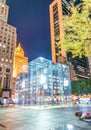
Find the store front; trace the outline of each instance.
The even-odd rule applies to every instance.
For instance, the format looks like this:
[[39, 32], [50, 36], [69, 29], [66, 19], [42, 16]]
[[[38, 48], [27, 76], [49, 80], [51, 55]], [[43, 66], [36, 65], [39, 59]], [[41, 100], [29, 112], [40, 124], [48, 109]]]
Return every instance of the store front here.
[[19, 74], [17, 78], [16, 84], [15, 97], [16, 98], [18, 103], [24, 105], [59, 105], [63, 104], [68, 103], [71, 101], [71, 87], [70, 82], [69, 67], [65, 65], [57, 63], [53, 63], [53, 62], [47, 59], [40, 57], [28, 63], [27, 65], [23, 66], [22, 67], [23, 71], [24, 69], [24, 73]]

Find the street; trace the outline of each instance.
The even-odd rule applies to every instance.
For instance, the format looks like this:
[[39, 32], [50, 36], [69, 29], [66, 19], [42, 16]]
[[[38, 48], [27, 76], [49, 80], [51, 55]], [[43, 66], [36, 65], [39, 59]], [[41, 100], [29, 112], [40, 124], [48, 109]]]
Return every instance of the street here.
[[[81, 127], [80, 130], [83, 130], [83, 128], [86, 128], [86, 130], [91, 130], [91, 124], [89, 124], [85, 122], [79, 120], [78, 117], [76, 117], [74, 113], [77, 111], [81, 110], [83, 111], [87, 111], [91, 112], [91, 105], [75, 105], [72, 107], [59, 108], [49, 109], [35, 109], [18, 107], [8, 108], [0, 108], [0, 130], [62, 130], [60, 129], [63, 125], [64, 124], [68, 124], [77, 126]], [[73, 129], [66, 129], [69, 130], [75, 130]], [[78, 130], [77, 128], [76, 130]]]

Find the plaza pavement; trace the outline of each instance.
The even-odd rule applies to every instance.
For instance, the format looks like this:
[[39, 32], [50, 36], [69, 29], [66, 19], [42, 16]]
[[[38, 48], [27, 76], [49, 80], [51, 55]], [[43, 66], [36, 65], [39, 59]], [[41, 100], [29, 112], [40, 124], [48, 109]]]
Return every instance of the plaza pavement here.
[[[65, 124], [69, 124], [74, 125], [80, 127], [80, 129], [79, 130], [91, 130], [91, 124], [87, 124], [86, 122], [81, 121], [76, 117], [74, 113], [80, 108], [76, 106], [64, 107], [66, 106], [61, 107], [51, 108], [51, 107], [49, 108], [47, 107], [43, 109], [35, 109], [30, 107], [26, 107], [14, 106], [16, 107], [8, 108], [0, 108], [0, 130], [67, 130], [65, 129], [61, 129], [61, 127]], [[79, 129], [73, 129], [69, 128], [71, 129], [66, 129], [69, 130], [77, 130]], [[89, 106], [89, 109], [91, 109], [91, 106]]]

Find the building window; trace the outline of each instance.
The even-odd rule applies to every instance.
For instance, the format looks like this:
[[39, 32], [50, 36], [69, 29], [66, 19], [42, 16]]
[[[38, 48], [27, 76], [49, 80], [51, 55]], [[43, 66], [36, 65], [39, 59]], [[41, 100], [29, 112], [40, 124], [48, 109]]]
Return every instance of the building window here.
[[2, 50], [2, 52], [5, 52], [5, 50]]
[[10, 72], [10, 69], [8, 68], [6, 68], [6, 72]]
[[4, 61], [4, 58], [2, 58], [1, 61]]
[[7, 31], [7, 29], [4, 30]]
[[2, 71], [2, 67], [0, 67], [0, 71]]
[[8, 62], [8, 59], [6, 59], [6, 62]]
[[10, 60], [10, 63], [12, 63], [12, 60]]
[[4, 48], [7, 46], [3, 45], [3, 49]]
[[0, 28], [3, 29], [3, 27]]

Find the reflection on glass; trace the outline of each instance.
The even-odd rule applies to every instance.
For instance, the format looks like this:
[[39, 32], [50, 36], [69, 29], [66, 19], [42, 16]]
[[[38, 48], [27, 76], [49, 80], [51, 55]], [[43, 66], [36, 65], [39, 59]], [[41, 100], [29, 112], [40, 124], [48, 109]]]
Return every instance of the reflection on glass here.
[[64, 103], [69, 103], [71, 100], [71, 88], [70, 81], [69, 70], [68, 66], [61, 64], [57, 63], [53, 63], [49, 60], [40, 57], [30, 62], [26, 65], [28, 71], [23, 73], [20, 73], [17, 78], [16, 83], [15, 98], [18, 99], [18, 100], [20, 104], [29, 105], [60, 105]]

